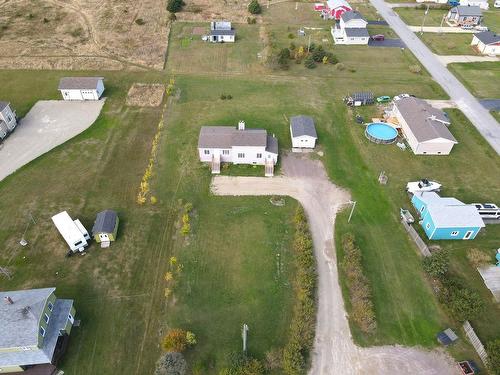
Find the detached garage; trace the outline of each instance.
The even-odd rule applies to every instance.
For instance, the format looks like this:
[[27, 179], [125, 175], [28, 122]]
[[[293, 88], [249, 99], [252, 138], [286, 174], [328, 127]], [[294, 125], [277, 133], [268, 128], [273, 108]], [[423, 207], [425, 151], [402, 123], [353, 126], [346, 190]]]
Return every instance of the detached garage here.
[[61, 93], [64, 100], [99, 100], [104, 92], [104, 88], [103, 77], [64, 77], [60, 80], [58, 89]]
[[308, 116], [299, 115], [301, 116], [297, 116], [291, 117], [290, 122], [290, 129], [292, 141], [292, 147], [296, 149], [309, 148], [314, 148], [317, 139], [317, 135], [313, 119]]

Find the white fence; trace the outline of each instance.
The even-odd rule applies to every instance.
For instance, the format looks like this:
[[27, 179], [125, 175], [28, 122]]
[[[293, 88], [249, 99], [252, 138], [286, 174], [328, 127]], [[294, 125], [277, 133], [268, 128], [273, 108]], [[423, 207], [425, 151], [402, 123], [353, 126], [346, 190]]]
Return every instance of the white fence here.
[[487, 353], [483, 345], [474, 330], [469, 322], [470, 321], [465, 321], [463, 325], [463, 327], [467, 337], [473, 346], [479, 356], [485, 365], [486, 365], [488, 360], [487, 355]]

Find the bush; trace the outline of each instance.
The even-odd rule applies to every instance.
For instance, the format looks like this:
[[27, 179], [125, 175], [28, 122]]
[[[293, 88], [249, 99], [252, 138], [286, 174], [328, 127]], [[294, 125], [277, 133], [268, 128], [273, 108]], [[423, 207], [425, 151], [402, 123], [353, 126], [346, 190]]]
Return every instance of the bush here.
[[176, 21], [177, 19], [177, 17], [175, 13], [169, 12], [169, 20], [172, 21]]
[[164, 338], [162, 344], [163, 349], [167, 352], [177, 352], [181, 353], [186, 349], [188, 345], [187, 336], [187, 332], [181, 329], [171, 329]]
[[304, 61], [304, 66], [308, 68], [309, 69], [314, 69], [316, 66], [316, 64], [314, 60], [312, 54], [308, 55]]
[[169, 12], [174, 13], [178, 12], [182, 10], [182, 8], [185, 4], [183, 0], [168, 0], [167, 5], [167, 9]]
[[486, 349], [488, 356], [488, 367], [492, 373], [496, 375], [500, 375], [500, 338], [497, 339], [493, 341], [489, 341], [486, 345]]
[[336, 65], [336, 69], [340, 71], [346, 70], [344, 69], [346, 68], [345, 65], [343, 63], [339, 63]]
[[430, 256], [423, 259], [423, 267], [426, 272], [433, 277], [439, 278], [443, 278], [447, 274], [449, 266], [449, 257], [448, 252], [444, 250], [439, 251], [435, 252]]
[[289, 39], [294, 39], [295, 37], [295, 35], [293, 33], [289, 33], [288, 36]]
[[144, 25], [146, 22], [141, 18], [139, 18], [134, 21], [137, 25]]
[[264, 367], [260, 361], [247, 355], [243, 353], [231, 353], [228, 358], [229, 368], [225, 368], [220, 371], [218, 375], [263, 375], [265, 371]]
[[491, 257], [480, 250], [476, 248], [472, 248], [467, 251], [467, 258], [472, 265], [472, 266], [476, 268], [489, 263], [491, 262]]
[[416, 65], [413, 65], [409, 66], [410, 73], [411, 72], [416, 74], [420, 74], [422, 71], [422, 69], [420, 65], [414, 64]]
[[262, 11], [261, 5], [259, 4], [258, 0], [251, 0], [251, 1], [248, 6], [248, 11], [252, 14], [260, 14]]
[[282, 349], [273, 349], [267, 352], [266, 351], [265, 360], [265, 367], [267, 371], [271, 371], [279, 369], [283, 368], [282, 367], [283, 352]]
[[256, 18], [251, 17], [247, 17], [247, 23], [250, 24], [256, 24]]
[[455, 288], [449, 293], [450, 298], [447, 302], [450, 309], [453, 315], [457, 320], [462, 321], [473, 319], [479, 316], [482, 311], [484, 307], [483, 301], [477, 293], [469, 289], [465, 288], [461, 288], [457, 289]]
[[156, 364], [155, 375], [182, 375], [186, 374], [187, 366], [186, 362], [182, 354], [177, 352], [170, 352], [162, 355]]

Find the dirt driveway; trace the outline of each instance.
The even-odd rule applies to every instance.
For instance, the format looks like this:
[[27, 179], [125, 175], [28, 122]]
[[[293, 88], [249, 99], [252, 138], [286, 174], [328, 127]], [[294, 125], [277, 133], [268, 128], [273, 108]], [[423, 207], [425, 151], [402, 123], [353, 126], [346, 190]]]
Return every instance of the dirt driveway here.
[[104, 104], [105, 100], [84, 102], [74, 101], [52, 101], [38, 101], [25, 117], [21, 119], [15, 130], [0, 146], [0, 181], [21, 167], [57, 146], [65, 142], [84, 131], [95, 122]]
[[457, 370], [451, 358], [441, 351], [429, 351], [398, 346], [387, 346], [367, 348], [360, 348], [353, 343], [347, 319], [339, 283], [333, 239], [334, 220], [337, 212], [348, 202], [350, 197], [348, 192], [339, 188], [330, 182], [320, 161], [310, 160], [303, 156], [288, 155], [283, 158], [283, 176], [271, 178], [259, 177], [240, 177], [218, 176], [213, 179], [211, 189], [215, 195], [288, 195], [298, 200], [304, 208], [308, 217], [313, 238], [318, 270], [319, 284], [318, 292], [319, 299], [316, 334], [310, 375], [361, 374], [417, 374], [438, 375], [457, 374]]

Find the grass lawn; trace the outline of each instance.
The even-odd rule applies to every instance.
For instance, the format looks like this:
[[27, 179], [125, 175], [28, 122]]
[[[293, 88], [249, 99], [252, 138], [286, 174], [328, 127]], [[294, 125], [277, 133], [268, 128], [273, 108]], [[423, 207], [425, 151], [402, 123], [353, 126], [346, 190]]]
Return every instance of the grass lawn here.
[[497, 120], [498, 121], [500, 122], [500, 112], [498, 111], [490, 111], [490, 112]]
[[[407, 25], [417, 26], [421, 26], [424, 19], [425, 7], [421, 8], [394, 8], [394, 10]], [[426, 17], [424, 26], [440, 26], [443, 16], [443, 15], [447, 14], [447, 10], [439, 9], [434, 9], [430, 8], [428, 13]], [[444, 27], [448, 24], [443, 23]]]
[[423, 33], [425, 34], [416, 33], [417, 36], [435, 53], [439, 55], [478, 55], [478, 53], [474, 50], [470, 44], [472, 40], [472, 36], [471, 34], [433, 33]]
[[471, 92], [475, 96], [479, 98], [496, 98], [500, 97], [500, 87], [498, 83], [500, 79], [500, 65], [496, 62], [482, 62], [480, 63], [459, 63], [449, 64], [448, 67], [457, 77]]
[[490, 10], [487, 11], [483, 11], [483, 17], [484, 15], [483, 24], [485, 25], [492, 31], [498, 33], [500, 32], [500, 15], [498, 11], [498, 9], [494, 8], [490, 5]]

